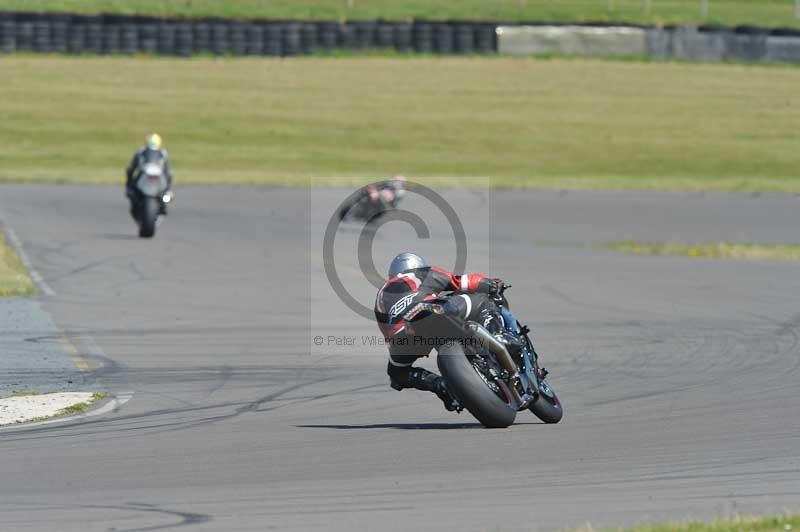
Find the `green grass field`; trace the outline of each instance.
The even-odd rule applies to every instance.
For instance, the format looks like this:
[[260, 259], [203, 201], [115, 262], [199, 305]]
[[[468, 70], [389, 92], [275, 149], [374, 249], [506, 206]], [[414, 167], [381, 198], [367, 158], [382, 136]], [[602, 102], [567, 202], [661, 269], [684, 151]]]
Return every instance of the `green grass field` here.
[[401, 172], [414, 179], [435, 176], [489, 176], [498, 187], [766, 190], [800, 192], [800, 108], [797, 97], [800, 69], [787, 67], [497, 58], [421, 58], [175, 59], [31, 56], [0, 57], [0, 68], [7, 78], [0, 86], [0, 181], [120, 183], [129, 157], [149, 130], [161, 133], [172, 156], [178, 183], [239, 183], [304, 184], [310, 177], [379, 177]]
[[423, 18], [434, 19], [481, 19], [553, 21], [622, 21], [636, 23], [690, 23], [755, 24], [770, 26], [800, 26], [800, 21], [795, 17], [793, 0], [709, 0], [708, 17], [701, 16], [701, 0], [649, 0], [649, 12], [644, 11], [646, 3], [642, 0], [405, 0], [401, 2], [396, 0], [243, 0], [230, 1], [209, 0], [0, 0], [0, 9], [67, 11], [86, 13], [107, 12], [192, 17], [210, 16], [325, 19], [334, 20], [374, 18], [397, 19]]
[[35, 294], [35, 287], [25, 267], [14, 250], [5, 240], [4, 236], [0, 232], [0, 297], [15, 296], [23, 296]]

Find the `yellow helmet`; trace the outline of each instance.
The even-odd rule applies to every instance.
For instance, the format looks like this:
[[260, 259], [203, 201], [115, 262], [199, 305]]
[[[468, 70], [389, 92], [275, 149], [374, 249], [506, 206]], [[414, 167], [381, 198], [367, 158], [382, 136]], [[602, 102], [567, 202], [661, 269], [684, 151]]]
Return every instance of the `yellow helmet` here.
[[162, 145], [162, 139], [157, 133], [153, 133], [146, 136], [145, 141], [145, 145], [149, 148], [155, 150], [160, 149]]

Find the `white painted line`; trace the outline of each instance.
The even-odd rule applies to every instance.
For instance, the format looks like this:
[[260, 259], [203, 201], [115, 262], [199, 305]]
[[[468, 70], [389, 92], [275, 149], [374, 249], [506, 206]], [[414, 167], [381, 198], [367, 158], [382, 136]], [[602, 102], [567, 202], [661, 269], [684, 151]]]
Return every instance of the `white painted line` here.
[[48, 296], [56, 296], [55, 292], [33, 266], [28, 256], [23, 247], [21, 242], [13, 228], [7, 225], [2, 225], [10, 243], [17, 253], [23, 264], [27, 269], [31, 278], [37, 286], [41, 292]]

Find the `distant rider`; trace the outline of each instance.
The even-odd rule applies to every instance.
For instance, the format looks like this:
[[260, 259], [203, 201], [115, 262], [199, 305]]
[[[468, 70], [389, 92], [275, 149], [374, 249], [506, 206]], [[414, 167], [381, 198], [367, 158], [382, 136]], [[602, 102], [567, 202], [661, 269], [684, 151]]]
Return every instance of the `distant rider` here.
[[[493, 300], [502, 292], [503, 282], [498, 279], [491, 279], [482, 274], [455, 275], [449, 271], [429, 265], [425, 259], [413, 253], [406, 252], [396, 256], [391, 263], [389, 270], [389, 278], [378, 292], [374, 309], [379, 328], [383, 334], [389, 348], [389, 361], [387, 369], [391, 387], [399, 391], [405, 388], [412, 388], [434, 392], [443, 402], [448, 411], [455, 410], [457, 403], [451, 395], [443, 378], [423, 368], [412, 367], [417, 358], [428, 356], [431, 347], [422, 342], [416, 342], [406, 329], [402, 314], [418, 302], [444, 296], [441, 292], [449, 291], [454, 293], [448, 296], [445, 311], [452, 315], [480, 323], [487, 327], [493, 334], [502, 330], [504, 326], [504, 317]], [[411, 300], [403, 298], [413, 294]]]
[[406, 190], [406, 178], [401, 175], [395, 175], [391, 179], [384, 181], [368, 185], [361, 189], [351, 204], [342, 208], [340, 212], [340, 218], [344, 219], [350, 209], [355, 205], [361, 201], [369, 202], [373, 209], [374, 214], [371, 219], [379, 218], [386, 210], [397, 208], [401, 199], [405, 196]]
[[[135, 184], [145, 165], [148, 162], [163, 161], [164, 174], [167, 182], [167, 189], [166, 194], [173, 195], [172, 190], [172, 174], [168, 152], [163, 147], [161, 138], [157, 133], [153, 133], [146, 136], [144, 145], [135, 152], [131, 161], [126, 170], [126, 194], [131, 202], [131, 208], [133, 211], [133, 202], [136, 197]], [[161, 201], [161, 214], [166, 214], [166, 205]]]

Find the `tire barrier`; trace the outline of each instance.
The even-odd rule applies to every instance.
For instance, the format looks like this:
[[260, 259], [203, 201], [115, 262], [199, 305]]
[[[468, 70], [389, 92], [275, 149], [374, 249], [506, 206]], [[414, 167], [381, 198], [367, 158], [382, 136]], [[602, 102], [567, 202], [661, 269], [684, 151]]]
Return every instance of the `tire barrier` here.
[[119, 24], [106, 24], [103, 28], [103, 38], [102, 45], [104, 54], [108, 54], [115, 55], [120, 53], [121, 49], [121, 28]]
[[408, 52], [412, 50], [413, 34], [413, 25], [409, 23], [399, 23], [394, 25], [394, 46], [397, 51], [402, 52]]
[[302, 54], [302, 48], [301, 23], [288, 23], [283, 25], [283, 55], [288, 56], [294, 56]]
[[414, 25], [412, 37], [414, 50], [420, 53], [432, 53], [434, 48], [433, 43], [433, 26], [428, 23], [418, 23]]
[[86, 39], [84, 52], [95, 54], [104, 54], [104, 47], [103, 43], [104, 39], [104, 27], [100, 20], [94, 19], [88, 21], [86, 25]]
[[388, 49], [395, 47], [394, 26], [393, 24], [379, 23], [376, 29], [375, 38], [375, 47]]
[[356, 28], [351, 24], [340, 24], [338, 27], [338, 39], [336, 48], [349, 49], [355, 49], [356, 43]]
[[328, 50], [332, 50], [338, 48], [339, 25], [334, 23], [320, 23], [318, 26], [319, 37], [318, 44], [321, 49]]
[[87, 24], [81, 21], [71, 21], [68, 27], [67, 44], [67, 49], [68, 53], [77, 54], [85, 53], [85, 37], [87, 28]]
[[230, 21], [228, 24], [229, 54], [239, 56], [246, 55], [247, 50], [246, 35], [247, 27], [246, 23], [238, 21]]
[[492, 53], [498, 51], [497, 34], [497, 25], [481, 24], [476, 26], [476, 41], [475, 52], [483, 54]]
[[164, 22], [158, 23], [158, 53], [162, 55], [176, 55], [176, 29], [174, 23]]
[[434, 27], [434, 48], [437, 53], [442, 54], [450, 54], [454, 53], [454, 34], [452, 26], [448, 24], [436, 24]]
[[228, 26], [225, 21], [216, 21], [211, 23], [210, 28], [210, 48], [212, 53], [216, 55], [224, 55], [228, 53], [229, 49], [229, 37]]
[[210, 42], [210, 25], [205, 22], [192, 24], [193, 52], [196, 53], [207, 53], [211, 51]]
[[455, 52], [462, 54], [472, 54], [475, 50], [475, 30], [473, 25], [469, 24], [457, 24], [455, 31]]
[[131, 55], [137, 53], [139, 49], [139, 36], [138, 27], [136, 24], [128, 23], [122, 23], [120, 29], [120, 53]]
[[378, 20], [362, 20], [345, 22], [277, 21], [256, 20], [248, 21], [213, 18], [193, 20], [114, 15], [75, 15], [63, 13], [39, 14], [16, 12], [0, 12], [0, 54], [20, 51], [133, 55], [139, 53], [188, 57], [196, 54], [268, 56], [291, 56], [340, 49], [354, 50], [393, 49], [402, 52], [416, 51], [426, 53], [496, 53], [493, 24], [469, 22], [398, 22]]
[[264, 54], [271, 56], [283, 56], [283, 27], [279, 24], [276, 23], [267, 25], [265, 29], [265, 43]]
[[44, 17], [38, 17], [33, 23], [33, 50], [37, 52], [47, 52], [52, 50], [51, 37], [51, 21]]
[[50, 40], [51, 48], [50, 52], [61, 53], [67, 53], [68, 49], [69, 31], [70, 19], [68, 15], [57, 14], [51, 18], [51, 31]]
[[8, 54], [16, 52], [16, 24], [12, 16], [4, 16], [0, 13], [0, 52]]
[[[800, 62], [800, 31], [790, 28], [763, 28], [751, 26], [724, 27], [714, 26], [635, 27], [610, 24], [596, 25], [553, 25], [549, 26], [460, 21], [406, 21], [363, 20], [344, 22], [241, 20], [213, 18], [193, 20], [114, 15], [76, 15], [65, 13], [36, 13], [0, 11], [0, 54], [20, 52], [90, 54], [154, 54], [187, 57], [197, 54], [267, 56], [292, 56], [339, 49], [353, 50], [392, 49], [402, 52], [449, 54], [540, 53], [567, 53], [605, 55], [643, 55], [665, 59], [677, 58], [697, 61]], [[565, 37], [541, 37], [542, 28], [558, 28], [554, 33]], [[527, 29], [537, 28], [538, 36], [518, 39]], [[518, 35], [513, 52], [508, 51], [510, 35]], [[536, 45], [524, 43], [526, 39], [535, 40]], [[542, 47], [552, 47], [552, 52], [542, 51]], [[571, 27], [579, 28], [571, 34]]]
[[33, 21], [27, 20], [19, 23], [16, 28], [16, 50], [22, 52], [28, 52], [33, 51]]
[[153, 54], [157, 52], [158, 48], [158, 25], [153, 21], [145, 21], [147, 22], [140, 23], [138, 27], [139, 45], [139, 52]]
[[319, 29], [316, 24], [302, 24], [300, 29], [301, 33], [301, 45], [303, 54], [311, 54], [319, 49]]
[[371, 49], [376, 47], [376, 35], [378, 25], [376, 21], [358, 21], [353, 23], [355, 37], [354, 48], [358, 50], [362, 50]]
[[246, 33], [247, 51], [245, 52], [249, 55], [258, 56], [265, 54], [265, 30], [263, 26], [255, 24], [251, 24], [247, 26]]
[[175, 52], [178, 56], [187, 57], [191, 56], [194, 52], [194, 35], [192, 26], [190, 23], [180, 22], [175, 25]]

